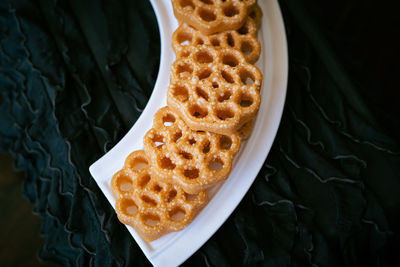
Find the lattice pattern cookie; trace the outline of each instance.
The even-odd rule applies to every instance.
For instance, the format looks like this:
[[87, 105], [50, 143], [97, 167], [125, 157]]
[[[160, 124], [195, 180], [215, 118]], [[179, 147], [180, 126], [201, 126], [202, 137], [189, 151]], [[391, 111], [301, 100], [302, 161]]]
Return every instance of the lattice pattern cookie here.
[[207, 132], [191, 130], [174, 112], [167, 107], [164, 107], [157, 112], [154, 118], [153, 128], [148, 131], [144, 138], [144, 145], [146, 153], [151, 162], [152, 174], [157, 175], [160, 180], [169, 182], [180, 185], [186, 193], [197, 193], [209, 187], [226, 178], [231, 171], [232, 161], [240, 146], [240, 138], [238, 134], [222, 135]]
[[191, 129], [198, 130], [209, 131], [222, 134], [233, 133], [249, 120], [257, 113], [260, 103], [260, 95], [259, 91], [262, 79], [262, 75], [257, 67], [246, 62], [242, 53], [234, 49], [228, 48], [224, 48], [216, 49], [210, 46], [202, 45], [197, 46], [189, 46], [182, 50], [178, 59], [172, 64], [170, 84], [167, 97], [168, 106], [176, 112], [186, 123]]
[[250, 9], [256, 4], [256, 0], [172, 0], [175, 16], [180, 23], [187, 23], [206, 35], [229, 30], [236, 30], [242, 26], [247, 16]]
[[147, 158], [143, 150], [132, 152], [127, 158], [123, 169], [118, 172], [113, 176], [111, 185], [114, 194], [117, 199], [116, 206], [116, 210], [119, 220], [123, 223], [134, 227], [143, 238], [148, 241], [152, 241], [167, 233], [180, 230], [188, 225], [207, 202], [207, 195], [206, 191], [201, 191], [197, 194], [189, 194], [183, 191], [180, 186], [162, 182], [157, 180], [151, 173]]
[[176, 55], [180, 55], [186, 45], [192, 45], [194, 46], [203, 44], [213, 46], [217, 48], [221, 47], [224, 48], [235, 48], [243, 53], [247, 62], [252, 63], [256, 62], [260, 54], [261, 48], [260, 43], [257, 38], [257, 29], [255, 21], [249, 17], [243, 26], [237, 30], [226, 31], [210, 35], [206, 35], [184, 23], [179, 26], [172, 36], [172, 45]]

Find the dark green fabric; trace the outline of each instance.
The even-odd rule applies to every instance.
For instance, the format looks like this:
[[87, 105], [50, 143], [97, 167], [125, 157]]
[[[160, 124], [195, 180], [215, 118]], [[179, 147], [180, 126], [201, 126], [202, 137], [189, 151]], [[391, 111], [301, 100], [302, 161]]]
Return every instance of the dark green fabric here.
[[[397, 249], [399, 243], [400, 207], [400, 162], [398, 93], [391, 92], [390, 73], [394, 66], [387, 60], [398, 46], [384, 35], [379, 26], [392, 25], [395, 19], [395, 9], [368, 1], [313, 1], [281, 0], [281, 6], [286, 26], [289, 50], [289, 80], [286, 104], [280, 128], [270, 153], [253, 185], [234, 213], [209, 241], [184, 264], [188, 266], [256, 266], [391, 266], [400, 265]], [[135, 122], [149, 99], [158, 71], [160, 45], [157, 24], [150, 4], [146, 1], [54, 1], [2, 0], [0, 4], [0, 150], [12, 152], [16, 160], [16, 167], [26, 173], [24, 193], [35, 206], [35, 212], [44, 219], [42, 233], [46, 239], [39, 256], [43, 259], [54, 261], [64, 266], [94, 266], [150, 265], [143, 254], [124, 227], [118, 221], [113, 210], [89, 174], [88, 167], [117, 143]], [[367, 50], [380, 45], [386, 41], [387, 50]]]

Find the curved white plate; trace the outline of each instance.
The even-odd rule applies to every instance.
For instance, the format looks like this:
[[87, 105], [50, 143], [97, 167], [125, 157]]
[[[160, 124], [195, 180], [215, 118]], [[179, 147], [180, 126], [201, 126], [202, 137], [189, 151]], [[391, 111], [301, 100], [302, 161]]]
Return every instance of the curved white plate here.
[[[211, 190], [209, 203], [188, 227], [181, 231], [169, 234], [151, 243], [144, 241], [135, 231], [132, 227], [127, 227], [133, 237], [153, 265], [160, 266], [173, 266], [181, 264], [205, 243], [217, 230], [234, 210], [246, 193], [257, 175], [270, 149], [277, 131], [283, 110], [286, 92], [288, 68], [287, 46], [284, 25], [277, 0], [264, 0], [258, 2], [263, 11], [262, 25], [258, 36], [262, 46], [262, 52], [260, 58], [256, 64], [263, 73], [262, 98], [261, 104], [251, 137], [242, 147], [235, 159], [229, 178], [222, 184], [216, 186]], [[89, 167], [90, 172], [109, 201], [115, 208], [115, 199], [112, 194], [110, 183], [113, 174], [122, 168], [125, 159], [132, 151], [144, 148], [142, 141], [144, 135], [152, 127], [153, 116], [158, 109], [166, 105], [166, 93], [169, 82], [169, 71], [175, 57], [171, 45], [172, 34], [178, 25], [173, 13], [171, 1], [159, 0], [151, 0], [158, 22], [161, 39], [161, 58], [159, 72], [153, 93], [145, 109], [135, 124], [122, 140], [115, 147]]]

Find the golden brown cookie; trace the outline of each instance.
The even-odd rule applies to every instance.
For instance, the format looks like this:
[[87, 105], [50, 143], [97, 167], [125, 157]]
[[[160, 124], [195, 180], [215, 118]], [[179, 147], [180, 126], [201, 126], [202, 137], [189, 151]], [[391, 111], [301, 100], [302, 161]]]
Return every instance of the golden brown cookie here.
[[151, 161], [152, 173], [158, 176], [159, 180], [177, 184], [182, 187], [185, 192], [192, 193], [198, 193], [222, 180], [226, 179], [230, 172], [232, 167], [232, 161], [240, 146], [240, 138], [238, 134], [219, 135], [208, 132], [191, 130], [174, 112], [167, 107], [164, 107], [157, 112], [154, 118], [153, 128], [148, 131], [144, 138], [144, 145], [146, 154]]
[[207, 203], [207, 195], [206, 191], [201, 191], [197, 194], [187, 194], [179, 185], [161, 182], [152, 174], [149, 162], [143, 150], [132, 152], [127, 158], [123, 169], [116, 173], [112, 179], [111, 186], [116, 200], [116, 210], [119, 220], [123, 223], [132, 226], [146, 241], [152, 241], [170, 232], [181, 230], [189, 224], [197, 214]]
[[170, 85], [168, 89], [167, 102], [169, 107], [181, 117], [191, 129], [196, 130], [208, 131], [221, 134], [235, 133], [243, 124], [255, 116], [258, 110], [260, 103], [260, 89], [262, 78], [262, 74], [256, 66], [247, 63], [242, 53], [232, 48], [224, 48], [216, 49], [211, 46], [200, 45], [196, 46], [189, 46], [182, 50], [177, 60], [172, 65], [171, 72]]
[[172, 45], [174, 50], [177, 55], [180, 55], [182, 50], [188, 45], [194, 46], [203, 44], [216, 47], [217, 48], [233, 48], [242, 51], [248, 63], [252, 63], [256, 62], [260, 54], [261, 48], [260, 43], [257, 38], [257, 27], [254, 19], [248, 18], [242, 27], [236, 30], [226, 31], [210, 35], [203, 35], [201, 32], [186, 24], [181, 24], [172, 36]]
[[187, 23], [201, 32], [206, 35], [224, 31], [235, 30], [241, 27], [246, 20], [249, 10], [256, 4], [256, 0], [172, 0], [173, 7], [175, 16], [180, 23]]

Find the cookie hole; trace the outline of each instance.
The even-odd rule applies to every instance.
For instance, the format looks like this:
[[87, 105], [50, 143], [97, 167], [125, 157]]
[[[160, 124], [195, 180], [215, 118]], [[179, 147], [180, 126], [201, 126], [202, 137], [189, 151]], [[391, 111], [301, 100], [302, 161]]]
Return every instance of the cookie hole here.
[[176, 207], [168, 213], [169, 217], [171, 220], [176, 222], [180, 221], [184, 218], [186, 214], [185, 210], [179, 207]]
[[244, 41], [241, 46], [241, 51], [242, 51], [244, 55], [248, 55], [252, 53], [253, 51], [253, 47], [251, 43], [246, 41]]
[[176, 99], [180, 101], [181, 102], [186, 102], [188, 99], [189, 98], [188, 93], [188, 89], [184, 86], [177, 85], [173, 87], [172, 91], [173, 91], [172, 93]]
[[180, 3], [181, 8], [186, 9], [184, 10], [190, 11], [194, 10], [195, 7], [192, 1], [193, 0], [181, 0]]
[[188, 63], [184, 63], [180, 65], [178, 65], [177, 70], [177, 74], [178, 74], [180, 78], [186, 78], [190, 77], [193, 71], [193, 67], [189, 64]]
[[223, 150], [229, 150], [231, 148], [232, 144], [232, 139], [230, 137], [223, 135], [222, 135], [219, 140], [219, 147]]
[[251, 11], [249, 15], [250, 18], [255, 19], [257, 17], [257, 13], [255, 11]]
[[198, 15], [199, 13], [200, 18], [205, 21], [208, 22], [216, 20], [216, 15], [214, 11], [206, 9], [200, 9]]
[[221, 109], [217, 109], [216, 113], [217, 117], [221, 120], [226, 120], [234, 117], [234, 115], [233, 111], [229, 108], [219, 108]]
[[186, 46], [190, 45], [190, 40], [186, 40], [181, 42], [180, 43], [181, 46]]
[[247, 95], [242, 95], [240, 99], [239, 105], [242, 107], [246, 108], [247, 107], [251, 106], [253, 104], [253, 100], [251, 96]]
[[123, 206], [123, 209], [126, 214], [133, 216], [138, 212], [138, 207], [134, 201], [130, 199], [125, 199], [123, 200], [122, 201], [121, 206]]
[[209, 170], [217, 172], [218, 171], [222, 169], [223, 167], [223, 163], [221, 159], [217, 158], [216, 158], [212, 160], [211, 160], [208, 165]]
[[211, 42], [212, 46], [217, 47], [221, 46], [220, 45], [220, 43], [219, 39], [215, 38], [214, 38], [210, 40], [212, 41]]
[[228, 65], [232, 67], [234, 67], [238, 65], [239, 63], [238, 59], [233, 55], [231, 54], [227, 54], [223, 56], [222, 60], [223, 64]]
[[237, 30], [238, 33], [242, 35], [248, 34], [249, 33], [249, 29], [247, 23], [245, 23], [242, 27]]
[[153, 142], [153, 147], [160, 149], [165, 143], [164, 141], [164, 137], [163, 136], [158, 134], [154, 134], [152, 138], [151, 137], [152, 144]]
[[130, 160], [127, 167], [135, 171], [139, 171], [143, 169], [148, 166], [148, 162], [145, 158], [139, 157]]
[[229, 46], [234, 47], [235, 43], [234, 39], [231, 33], [228, 33], [227, 36], [227, 42]]
[[227, 91], [226, 91], [222, 93], [218, 96], [218, 101], [221, 102], [228, 100], [231, 98], [231, 92]]
[[251, 106], [252, 102], [252, 100], [241, 100], [240, 105], [242, 107], [247, 107]]
[[209, 63], [213, 62], [213, 56], [207, 51], [201, 51], [197, 53], [196, 52], [195, 59], [198, 63]]
[[217, 82], [213, 82], [212, 85], [212, 87], [216, 89], [217, 88], [219, 88], [219, 84]]
[[258, 16], [257, 17], [257, 13], [256, 9], [254, 9], [249, 13], [249, 17], [253, 19], [254, 20], [256, 20]]
[[195, 46], [199, 45], [203, 45], [204, 44], [204, 40], [202, 38], [198, 37], [198, 39], [197, 37], [194, 43]]
[[158, 215], [150, 213], [146, 213], [141, 216], [143, 222], [148, 226], [153, 227], [157, 226], [160, 222], [160, 217]]
[[157, 192], [157, 193], [162, 191], [163, 188], [158, 184], [155, 184], [153, 188], [153, 191]]
[[174, 189], [172, 189], [172, 190], [168, 192], [167, 201], [167, 202], [171, 202], [176, 196], [177, 195], [177, 191]]
[[209, 114], [208, 113], [207, 109], [203, 108], [196, 104], [195, 104], [191, 106], [189, 111], [192, 116], [200, 119], [205, 117]]
[[199, 177], [199, 170], [196, 168], [192, 168], [190, 169], [185, 169], [184, 172], [184, 176], [190, 179], [195, 179]]
[[199, 0], [202, 2], [206, 4], [210, 4], [208, 5], [213, 4], [213, 1], [211, 0]]
[[190, 45], [190, 44], [192, 40], [192, 34], [190, 32], [182, 31], [183, 32], [179, 32], [177, 38], [178, 43], [182, 46], [185, 46]]
[[198, 75], [199, 80], [202, 80], [208, 78], [212, 73], [211, 69], [203, 69], [205, 70], [201, 70]]
[[192, 137], [191, 136], [188, 140], [188, 142], [190, 145], [194, 145], [196, 142], [196, 140]]
[[195, 200], [198, 196], [198, 194], [192, 194], [184, 193], [184, 196], [187, 201], [191, 201]]
[[182, 132], [176, 132], [173, 136], [172, 140], [176, 143], [180, 140], [182, 136]]
[[221, 73], [222, 76], [225, 81], [229, 83], [234, 83], [234, 79], [232, 75], [224, 70], [222, 70]]
[[189, 153], [184, 151], [180, 151], [179, 154], [180, 155], [185, 159], [191, 160], [193, 158], [192, 154]]
[[149, 174], [145, 174], [147, 175], [144, 175], [140, 177], [139, 176], [138, 183], [139, 187], [143, 188], [144, 187], [148, 184], [151, 178]]
[[153, 199], [150, 197], [146, 195], [142, 195], [141, 198], [144, 202], [152, 206], [156, 206], [157, 204], [157, 202]]
[[129, 192], [132, 188], [132, 181], [130, 175], [126, 172], [120, 172], [112, 179], [115, 179], [115, 182], [116, 186], [120, 192]]
[[118, 180], [118, 186], [119, 190], [123, 192], [127, 192], [131, 191], [132, 187], [132, 182], [130, 178], [124, 176], [120, 176]]
[[163, 157], [160, 162], [160, 165], [162, 169], [173, 170], [176, 166], [171, 160], [171, 159], [167, 157]]
[[223, 10], [224, 15], [228, 17], [232, 17], [238, 14], [239, 14], [239, 10], [236, 6], [232, 5], [228, 5], [230, 6], [225, 7]]
[[171, 114], [166, 114], [168, 115], [164, 116], [162, 120], [163, 120], [164, 127], [165, 126], [167, 126], [168, 127], [172, 125], [175, 121], [175, 116], [174, 116]]
[[240, 72], [240, 76], [242, 83], [246, 85], [253, 84], [255, 80], [255, 77], [254, 76], [250, 71], [246, 70], [241, 70]]
[[185, 210], [179, 207], [175, 207], [173, 210], [169, 211], [168, 215], [171, 220], [176, 222], [180, 221], [184, 218], [186, 214]]
[[203, 147], [202, 151], [205, 155], [206, 154], [210, 151], [210, 141], [207, 140], [204, 144]]
[[205, 91], [199, 87], [196, 87], [196, 92], [198, 96], [206, 100], [207, 102], [209, 99], [209, 97], [206, 91]]

